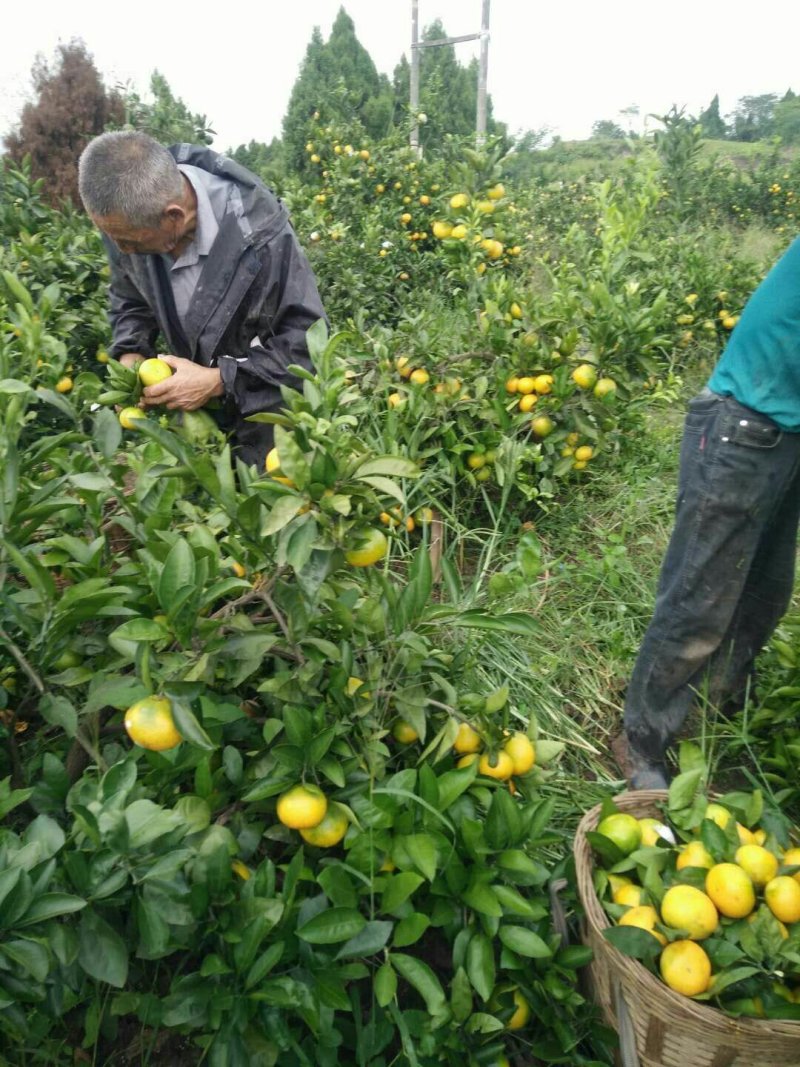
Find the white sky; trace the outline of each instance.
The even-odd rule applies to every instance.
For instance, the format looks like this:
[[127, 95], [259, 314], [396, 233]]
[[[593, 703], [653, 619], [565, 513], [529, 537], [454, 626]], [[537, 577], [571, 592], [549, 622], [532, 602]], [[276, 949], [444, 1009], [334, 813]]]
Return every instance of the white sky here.
[[[514, 132], [546, 126], [566, 139], [587, 137], [595, 119], [619, 119], [620, 110], [638, 104], [642, 123], [649, 112], [665, 113], [674, 102], [696, 114], [718, 91], [723, 115], [732, 112], [740, 96], [800, 89], [800, 0], [776, 0], [765, 9], [732, 0], [605, 0], [566, 0], [552, 5], [535, 0], [492, 0], [489, 81], [495, 116]], [[5, 22], [0, 77], [0, 136], [13, 126], [30, 91], [30, 73], [37, 51], [50, 58], [57, 43], [82, 37], [107, 83], [128, 81], [144, 93], [153, 69], [158, 69], [191, 110], [205, 114], [218, 134], [213, 145], [220, 151], [253, 139], [267, 142], [281, 133], [281, 121], [314, 25], [320, 26], [326, 39], [342, 0], [266, 0], [222, 6], [145, 0], [118, 6], [91, 0], [40, 0], [16, 7]], [[409, 55], [411, 0], [345, 0], [344, 7], [355, 23], [357, 35], [381, 71], [390, 74], [404, 52]], [[440, 16], [451, 37], [480, 29], [481, 0], [419, 0], [420, 29]], [[477, 52], [477, 45], [461, 44], [456, 52], [463, 63]]]

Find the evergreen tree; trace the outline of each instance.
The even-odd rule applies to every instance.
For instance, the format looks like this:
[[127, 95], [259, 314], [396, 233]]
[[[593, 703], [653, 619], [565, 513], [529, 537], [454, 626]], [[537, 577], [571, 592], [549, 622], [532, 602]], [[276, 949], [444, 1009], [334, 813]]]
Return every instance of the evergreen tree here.
[[124, 93], [125, 123], [127, 127], [144, 131], [162, 144], [169, 145], [182, 142], [211, 145], [214, 133], [205, 115], [192, 114], [180, 98], [175, 97], [165, 77], [156, 70], [151, 76], [150, 85], [151, 102], [144, 101], [134, 90], [126, 89]]
[[354, 22], [341, 7], [334, 23], [328, 42], [324, 42], [318, 26], [314, 29], [298, 78], [293, 88], [283, 125], [283, 132], [287, 162], [293, 169], [302, 170], [307, 166], [306, 143], [308, 122], [315, 112], [322, 111], [326, 122], [343, 122], [360, 125], [369, 136], [379, 138], [386, 134], [391, 122], [393, 103], [391, 86], [386, 76], [379, 74], [368, 52], [356, 38]]
[[773, 93], [742, 97], [733, 116], [733, 139], [741, 141], [755, 141], [772, 136], [777, 95]]
[[626, 135], [624, 130], [616, 123], [611, 120], [605, 119], [594, 122], [591, 129], [592, 137], [604, 139], [611, 139], [620, 140], [624, 139]]
[[785, 144], [800, 144], [800, 98], [792, 94], [790, 97], [788, 93], [781, 101], [776, 104], [774, 115], [773, 131]]
[[84, 43], [79, 40], [57, 46], [55, 63], [51, 66], [39, 55], [31, 73], [36, 100], [24, 104], [18, 128], [7, 135], [4, 142], [9, 159], [18, 166], [29, 155], [32, 178], [43, 178], [46, 196], [54, 205], [66, 199], [80, 205], [77, 183], [77, 163], [80, 153], [91, 138], [102, 132], [110, 122], [123, 120], [123, 104], [116, 93], [107, 91]]
[[719, 106], [719, 95], [716, 94], [707, 109], [701, 112], [698, 119], [700, 125], [704, 136], [710, 139], [724, 139], [728, 134], [728, 128], [721, 116]]

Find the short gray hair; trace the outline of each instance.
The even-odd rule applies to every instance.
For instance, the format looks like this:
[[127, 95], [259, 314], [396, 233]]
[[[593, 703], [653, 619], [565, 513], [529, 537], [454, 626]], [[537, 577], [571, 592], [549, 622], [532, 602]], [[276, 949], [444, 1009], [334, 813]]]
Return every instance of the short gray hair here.
[[151, 226], [157, 224], [168, 204], [182, 198], [183, 180], [174, 158], [165, 147], [146, 134], [138, 131], [114, 131], [99, 135], [86, 146], [79, 159], [79, 190], [86, 211], [93, 216], [102, 218], [116, 213], [135, 226]]

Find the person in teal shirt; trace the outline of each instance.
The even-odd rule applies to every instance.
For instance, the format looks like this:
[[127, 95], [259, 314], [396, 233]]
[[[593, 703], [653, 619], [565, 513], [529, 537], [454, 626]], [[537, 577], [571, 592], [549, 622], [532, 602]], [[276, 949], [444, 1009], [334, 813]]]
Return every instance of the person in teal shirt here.
[[682, 439], [675, 522], [659, 578], [654, 613], [642, 643], [626, 694], [623, 733], [613, 747], [632, 789], [666, 788], [669, 778], [666, 755], [698, 697], [728, 716], [743, 707], [753, 688], [756, 657], [788, 607], [793, 590], [800, 503], [800, 241], [794, 241], [751, 296], [705, 389], [689, 403]]

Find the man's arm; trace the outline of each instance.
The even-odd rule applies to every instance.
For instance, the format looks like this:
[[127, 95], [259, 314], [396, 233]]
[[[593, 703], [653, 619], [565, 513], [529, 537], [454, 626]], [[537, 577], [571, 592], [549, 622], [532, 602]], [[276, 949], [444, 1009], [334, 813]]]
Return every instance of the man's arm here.
[[288, 373], [287, 367], [294, 363], [311, 369], [305, 332], [319, 319], [327, 321], [312, 269], [291, 227], [287, 226], [261, 250], [262, 268], [254, 284], [259, 290], [258, 325], [258, 342], [243, 351], [220, 356], [219, 367], [225, 395], [241, 415], [245, 416], [271, 408], [281, 403], [280, 386], [297, 386], [297, 379]]
[[112, 329], [112, 342], [108, 354], [130, 366], [133, 361], [121, 358], [131, 354], [136, 358], [146, 358], [155, 354], [155, 344], [159, 329], [155, 316], [142, 295], [122, 268], [119, 252], [108, 239], [104, 237], [110, 267], [111, 279], [109, 290], [109, 317]]

